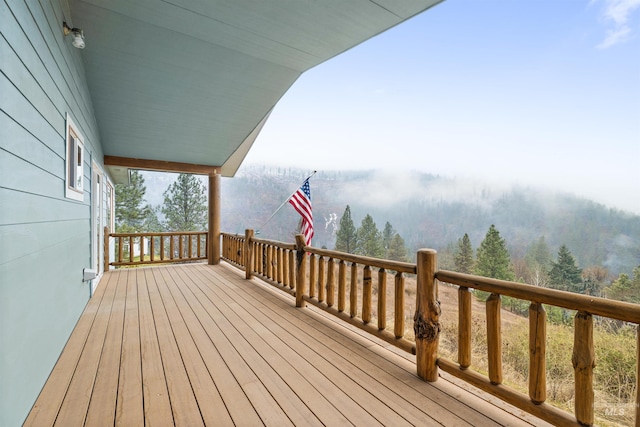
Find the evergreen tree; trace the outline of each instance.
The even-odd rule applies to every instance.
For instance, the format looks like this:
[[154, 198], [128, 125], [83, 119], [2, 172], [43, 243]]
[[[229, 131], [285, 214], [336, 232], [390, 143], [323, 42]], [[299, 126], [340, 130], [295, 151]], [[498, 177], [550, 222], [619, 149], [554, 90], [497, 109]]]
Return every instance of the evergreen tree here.
[[474, 258], [474, 253], [469, 237], [466, 232], [460, 240], [459, 238], [456, 250], [454, 254], [454, 259], [455, 267], [456, 271], [463, 273], [471, 274], [473, 271]]
[[205, 188], [204, 184], [196, 177], [190, 174], [180, 174], [174, 183], [163, 193], [164, 197], [164, 204], [161, 210], [165, 216], [166, 229], [169, 231], [202, 231], [207, 229], [207, 202]]
[[146, 188], [144, 182], [144, 178], [139, 171], [133, 171], [130, 175], [130, 184], [117, 184], [115, 188], [115, 212], [116, 232], [139, 232], [144, 231], [143, 226], [144, 220], [151, 208], [149, 205], [143, 205]]
[[145, 232], [163, 232], [164, 228], [158, 217], [158, 213], [160, 212], [160, 205], [153, 208], [149, 207], [148, 211], [144, 219], [144, 225], [143, 227]]
[[607, 288], [607, 297], [613, 299], [640, 304], [640, 265], [633, 269], [633, 280], [625, 273], [620, 273], [619, 277]]
[[348, 253], [355, 253], [357, 240], [357, 232], [352, 219], [350, 207], [348, 204], [340, 220], [339, 227], [336, 236], [336, 241], [335, 250]]
[[581, 269], [577, 266], [575, 259], [569, 250], [564, 244], [559, 249], [557, 259], [557, 261], [551, 263], [551, 268], [549, 272], [550, 286], [556, 289], [579, 293], [583, 290], [581, 273], [582, 273]]
[[361, 255], [380, 258], [382, 257], [384, 252], [382, 244], [382, 236], [371, 216], [367, 213], [361, 224], [357, 231], [357, 238], [356, 253]]
[[538, 240], [529, 246], [525, 255], [525, 258], [528, 275], [522, 277], [525, 282], [536, 286], [545, 287], [549, 286], [549, 277], [548, 275], [552, 259], [549, 248], [543, 235]]
[[408, 253], [404, 241], [400, 235], [396, 233], [391, 240], [387, 253], [386, 258], [392, 260], [405, 262], [409, 261]]
[[510, 260], [510, 256], [506, 246], [505, 240], [501, 238], [499, 232], [494, 225], [491, 225], [485, 237], [477, 251], [476, 258], [476, 262], [474, 268], [474, 273], [481, 276], [505, 280], [515, 280], [515, 275]]
[[392, 240], [396, 233], [390, 223], [387, 221], [383, 230], [382, 235], [382, 242], [384, 251], [383, 256], [384, 258], [389, 259], [388, 255]]

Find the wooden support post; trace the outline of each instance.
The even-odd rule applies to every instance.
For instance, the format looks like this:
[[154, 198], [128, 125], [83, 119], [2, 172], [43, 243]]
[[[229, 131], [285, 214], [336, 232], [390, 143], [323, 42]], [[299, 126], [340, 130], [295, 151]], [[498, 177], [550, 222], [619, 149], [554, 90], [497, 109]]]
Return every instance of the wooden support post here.
[[220, 174], [214, 172], [209, 174], [208, 191], [208, 231], [209, 235], [208, 240], [209, 245], [208, 250], [208, 263], [211, 265], [217, 265], [220, 261], [220, 213], [221, 209], [220, 204]]
[[437, 258], [437, 251], [428, 249], [420, 249], [417, 254], [417, 278], [416, 311], [414, 317], [414, 327], [416, 346], [417, 375], [428, 382], [435, 382], [438, 378], [437, 357], [439, 334], [441, 328], [439, 320], [440, 312], [440, 304], [437, 298], [437, 283], [435, 277]]
[[542, 304], [533, 302], [529, 308], [529, 395], [533, 403], [540, 404], [546, 400], [546, 312]]
[[577, 421], [581, 424], [586, 425], [592, 425], [594, 422], [594, 402], [593, 379], [593, 370], [595, 366], [595, 354], [593, 338], [593, 319], [591, 314], [582, 311], [578, 311], [575, 316], [574, 335], [574, 345], [572, 359], [575, 376], [575, 413]]
[[295, 295], [296, 297], [296, 307], [304, 308], [307, 305], [303, 297], [304, 296], [306, 272], [306, 253], [305, 249], [306, 244], [304, 235], [298, 234], [296, 237], [296, 244], [297, 272], [296, 283], [295, 287], [296, 291]]
[[502, 350], [501, 327], [501, 295], [493, 293], [487, 298], [486, 304], [487, 338], [488, 356], [488, 363], [489, 379], [491, 383], [496, 385], [502, 383]]
[[134, 241], [133, 236], [130, 236], [129, 239], [129, 261], [132, 262], [134, 261]]
[[397, 272], [395, 276], [395, 299], [395, 308], [394, 312], [395, 316], [394, 323], [394, 334], [396, 338], [400, 338], [404, 336], [404, 296], [405, 290], [404, 277], [401, 272]]
[[104, 245], [103, 250], [104, 248], [103, 257], [103, 265], [104, 271], [108, 271], [110, 268], [110, 232], [109, 227], [104, 227]]
[[332, 307], [335, 302], [335, 262], [334, 258], [330, 257], [328, 261], [327, 270], [327, 279], [326, 288], [327, 292], [326, 297], [327, 306]]
[[458, 331], [458, 362], [460, 366], [460, 369], [465, 370], [471, 365], [471, 336], [472, 332], [471, 293], [468, 287], [459, 287], [458, 291], [459, 305], [459, 317], [458, 322], [459, 326]]
[[309, 284], [309, 296], [313, 299], [316, 295], [316, 267], [317, 259], [315, 255], [311, 253], [310, 257], [310, 261]]
[[285, 287], [289, 285], [289, 265], [288, 250], [287, 250], [282, 249], [283, 253], [282, 256], [283, 260], [282, 271], [282, 280], [283, 278], [282, 285]]
[[346, 265], [344, 260], [340, 260], [339, 264], [338, 285], [338, 312], [343, 312], [345, 308], [346, 300]]
[[369, 323], [371, 319], [372, 291], [372, 281], [371, 270], [370, 266], [366, 265], [363, 270], [363, 288], [362, 315], [362, 319], [365, 324]]
[[254, 236], [254, 229], [245, 229], [244, 251], [243, 249], [244, 254], [245, 278], [248, 279], [252, 279], [253, 274], [254, 256], [253, 244], [252, 240]]
[[358, 271], [357, 269], [357, 265], [355, 262], [351, 264], [350, 291], [350, 317], [352, 318], [357, 316], [358, 287], [357, 280]]
[[378, 329], [382, 330], [386, 329], [386, 272], [384, 268], [380, 268], [378, 272], [378, 286], [377, 299]]

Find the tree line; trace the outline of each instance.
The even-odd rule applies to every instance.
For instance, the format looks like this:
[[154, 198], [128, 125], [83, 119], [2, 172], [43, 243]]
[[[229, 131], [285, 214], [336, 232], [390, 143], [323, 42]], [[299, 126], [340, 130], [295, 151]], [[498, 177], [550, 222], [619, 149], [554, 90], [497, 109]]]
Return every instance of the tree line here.
[[387, 221], [383, 230], [379, 230], [371, 215], [367, 214], [363, 219], [360, 226], [356, 230], [351, 214], [351, 210], [349, 205], [347, 205], [339, 223], [339, 227], [336, 234], [336, 239], [335, 250], [348, 253], [366, 256], [407, 262], [409, 259], [408, 254], [404, 240], [394, 229], [391, 224]]

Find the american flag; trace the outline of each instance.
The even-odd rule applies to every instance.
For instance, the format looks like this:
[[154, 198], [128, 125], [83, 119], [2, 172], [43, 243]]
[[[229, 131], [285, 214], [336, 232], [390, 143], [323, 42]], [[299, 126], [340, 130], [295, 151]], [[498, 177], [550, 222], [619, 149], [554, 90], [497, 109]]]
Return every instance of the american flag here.
[[299, 189], [290, 197], [289, 202], [302, 217], [302, 227], [301, 231], [305, 238], [306, 245], [310, 246], [312, 238], [314, 234], [312, 210], [310, 189], [309, 182], [309, 178], [307, 178]]

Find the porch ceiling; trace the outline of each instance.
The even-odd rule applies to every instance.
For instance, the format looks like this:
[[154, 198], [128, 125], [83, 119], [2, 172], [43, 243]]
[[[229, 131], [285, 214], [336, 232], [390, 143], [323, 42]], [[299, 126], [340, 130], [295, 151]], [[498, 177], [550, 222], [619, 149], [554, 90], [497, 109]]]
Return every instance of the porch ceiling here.
[[427, 9], [442, 0], [342, 0], [338, 1], [294, 0], [188, 0], [70, 0], [71, 24], [84, 30], [86, 45], [82, 56], [105, 155], [196, 164], [222, 167], [222, 175], [232, 176], [240, 165], [272, 108], [302, 72]]

